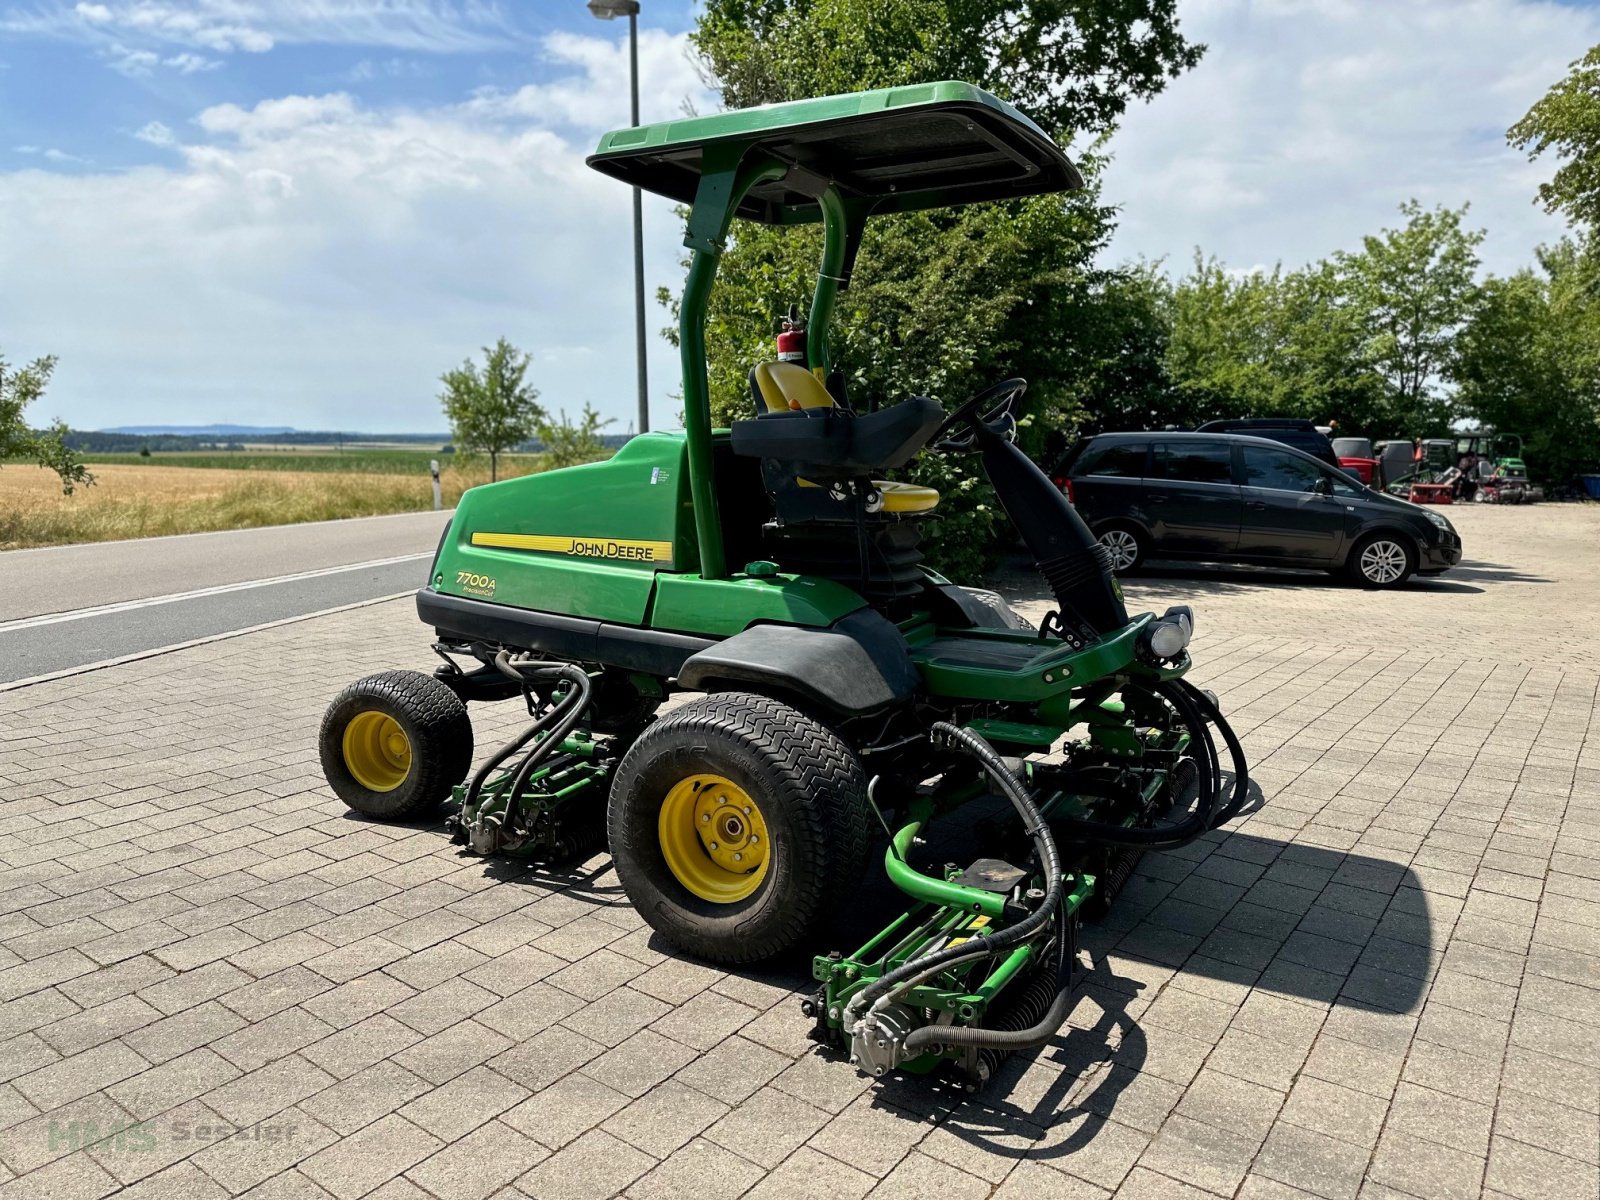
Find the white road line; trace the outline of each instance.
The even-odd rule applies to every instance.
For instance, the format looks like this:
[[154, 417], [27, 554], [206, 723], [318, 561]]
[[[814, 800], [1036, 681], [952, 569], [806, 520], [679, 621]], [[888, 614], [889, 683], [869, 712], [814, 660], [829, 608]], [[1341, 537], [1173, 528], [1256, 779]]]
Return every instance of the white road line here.
[[66, 668], [46, 674], [9, 682], [0, 682], [0, 693], [71, 677], [90, 672], [140, 661], [174, 652], [219, 642], [316, 618], [411, 597], [414, 593], [410, 590], [365, 600], [194, 639]]
[[135, 600], [19, 619], [0, 624], [0, 634], [42, 626], [125, 612], [153, 606], [326, 576], [334, 574], [432, 558], [434, 552], [428, 551], [260, 579], [252, 580]]

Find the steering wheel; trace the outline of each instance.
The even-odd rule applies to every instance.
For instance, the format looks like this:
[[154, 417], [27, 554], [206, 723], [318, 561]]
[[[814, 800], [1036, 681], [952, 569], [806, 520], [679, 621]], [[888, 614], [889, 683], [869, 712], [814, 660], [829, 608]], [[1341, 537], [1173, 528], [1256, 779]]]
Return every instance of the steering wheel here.
[[957, 407], [938, 428], [930, 440], [936, 449], [947, 452], [971, 449], [975, 441], [975, 433], [970, 430], [963, 435], [950, 436], [957, 427], [978, 422], [1008, 441], [1014, 440], [1016, 427], [1013, 411], [1015, 404], [1027, 392], [1028, 382], [1019, 376], [1003, 380], [977, 393]]

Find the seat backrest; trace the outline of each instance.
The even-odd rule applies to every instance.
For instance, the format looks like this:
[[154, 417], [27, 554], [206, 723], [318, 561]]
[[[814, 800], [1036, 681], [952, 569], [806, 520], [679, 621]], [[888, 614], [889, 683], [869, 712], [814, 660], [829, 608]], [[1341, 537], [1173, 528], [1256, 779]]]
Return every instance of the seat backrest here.
[[815, 375], [798, 364], [776, 361], [757, 364], [752, 373], [755, 390], [766, 411], [773, 412], [834, 407], [834, 399]]

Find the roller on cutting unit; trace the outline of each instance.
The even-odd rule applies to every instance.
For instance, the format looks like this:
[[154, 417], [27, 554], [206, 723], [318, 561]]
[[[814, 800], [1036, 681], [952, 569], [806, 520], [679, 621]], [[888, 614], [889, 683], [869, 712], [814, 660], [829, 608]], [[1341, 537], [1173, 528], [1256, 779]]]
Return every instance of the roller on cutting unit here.
[[[1051, 138], [1013, 107], [966, 83], [940, 82], [690, 118], [606, 134], [589, 164], [606, 175], [688, 206], [689, 265], [679, 322], [685, 431], [635, 436], [609, 460], [477, 487], [463, 495], [416, 601], [442, 663], [431, 675], [393, 670], [350, 685], [326, 712], [319, 745], [329, 785], [350, 808], [381, 820], [426, 820], [448, 808], [447, 828], [467, 853], [561, 859], [608, 847], [627, 898], [667, 943], [713, 963], [738, 964], [813, 952], [816, 989], [803, 1003], [814, 1034], [873, 1076], [947, 1069], [977, 1088], [1008, 1052], [1047, 1041], [1067, 1016], [1079, 912], [1104, 904], [1144, 850], [1180, 845], [1228, 821], [1247, 794], [1245, 755], [1213, 699], [1187, 682], [1195, 617], [1187, 606], [1130, 615], [1102, 550], [1064, 496], [1013, 442], [1028, 383], [1008, 378], [950, 407], [928, 396], [847, 397], [831, 354], [829, 326], [869, 218], [1078, 189], [1082, 178]], [[820, 222], [824, 245], [808, 314], [791, 311], [774, 358], [749, 364], [749, 409], [727, 429], [712, 428], [705, 345], [707, 303], [734, 219], [784, 226]], [[952, 583], [921, 557], [921, 532], [940, 495], [896, 476], [920, 454], [976, 455], [1055, 598], [1037, 629], [991, 592]], [[908, 905], [851, 955], [829, 950], [834, 917], [855, 905], [869, 858], [878, 856]], [[986, 798], [1004, 813], [966, 862], [931, 865], [923, 835], [955, 808]], [[471, 702], [525, 704], [526, 728], [474, 767]]]

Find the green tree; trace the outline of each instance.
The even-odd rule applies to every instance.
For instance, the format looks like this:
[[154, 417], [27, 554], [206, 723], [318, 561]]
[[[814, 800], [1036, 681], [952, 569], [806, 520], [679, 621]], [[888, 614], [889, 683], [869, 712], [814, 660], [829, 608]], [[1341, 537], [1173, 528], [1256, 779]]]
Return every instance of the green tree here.
[[1362, 319], [1331, 263], [1322, 262], [1298, 271], [1231, 273], [1218, 262], [1198, 256], [1190, 273], [1173, 285], [1170, 306], [1171, 333], [1165, 362], [1180, 401], [1168, 409], [1169, 420], [1185, 426], [1215, 417], [1290, 416], [1337, 424], [1378, 437], [1388, 433], [1380, 418], [1381, 381], [1366, 359]]
[[544, 465], [551, 468], [559, 468], [594, 461], [607, 456], [607, 452], [600, 436], [600, 430], [614, 423], [612, 419], [603, 419], [587, 401], [577, 422], [570, 421], [563, 409], [557, 418], [541, 417], [535, 425], [536, 435], [543, 447]]
[[1595, 46], [1572, 65], [1569, 74], [1551, 88], [1507, 133], [1511, 146], [1529, 151], [1530, 161], [1549, 151], [1564, 161], [1550, 181], [1540, 185], [1539, 198], [1548, 211], [1564, 213], [1571, 221], [1600, 230], [1600, 46]]
[[[1115, 216], [1092, 184], [1083, 193], [883, 218], [869, 222], [849, 288], [841, 294], [833, 328], [835, 358], [856, 407], [875, 407], [920, 394], [951, 403], [1006, 375], [1023, 375], [1031, 381], [1023, 437], [1034, 452], [1088, 418], [1124, 370], [1138, 374], [1160, 355], [1138, 351], [1138, 286], [1127, 277], [1092, 270], [1092, 258], [1109, 240]], [[1179, 33], [1174, 0], [1038, 0], [1024, 7], [1000, 0], [709, 0], [692, 39], [729, 107], [951, 78], [974, 82], [1013, 102], [1062, 139], [1102, 137], [1131, 102], [1154, 95], [1203, 53]], [[750, 411], [747, 372], [772, 355], [772, 340], [784, 311], [811, 294], [822, 244], [817, 229], [773, 230], [737, 222], [711, 301], [707, 327], [713, 409], [719, 423]], [[911, 474], [941, 490], [940, 520], [928, 554], [943, 569], [957, 575], [981, 569], [993, 554], [996, 510], [991, 490], [971, 459], [924, 454]], [[1087, 319], [1099, 300], [1115, 294], [1122, 318]], [[1091, 181], [1099, 167], [1092, 154], [1079, 155]], [[1075, 331], [1093, 323], [1097, 336], [1080, 339]]]
[[1485, 232], [1463, 228], [1467, 206], [1454, 210], [1441, 206], [1429, 211], [1413, 199], [1399, 206], [1406, 225], [1364, 238], [1360, 253], [1341, 253], [1335, 256], [1349, 301], [1361, 315], [1366, 337], [1365, 357], [1383, 381], [1383, 399], [1379, 422], [1391, 432], [1421, 435], [1446, 431], [1453, 413], [1451, 397], [1440, 387], [1452, 364], [1458, 332], [1471, 317], [1478, 297], [1478, 249]]
[[1526, 269], [1508, 278], [1493, 278], [1485, 282], [1481, 303], [1464, 332], [1453, 369], [1463, 413], [1497, 430], [1523, 434], [1530, 470], [1544, 481], [1559, 485], [1600, 465], [1600, 282], [1600, 256], [1585, 252], [1570, 238], [1539, 251], [1539, 270]]
[[92, 485], [95, 479], [66, 442], [67, 426], [58, 420], [46, 431], [34, 430], [26, 421], [26, 409], [43, 394], [57, 363], [55, 356], [46, 356], [14, 371], [4, 357], [0, 354], [0, 464], [13, 459], [31, 460], [58, 474], [64, 494], [72, 495], [77, 485]]
[[992, 0], [710, 0], [692, 37], [728, 107], [736, 108], [791, 99], [946, 79], [971, 81], [1019, 106], [1048, 130], [1068, 137], [1109, 133], [1131, 101], [1153, 98], [1173, 78], [1198, 64], [1205, 46], [1189, 42], [1180, 31], [1174, 0]]
[[492, 481], [497, 478], [497, 457], [533, 438], [546, 413], [537, 403], [538, 391], [524, 381], [531, 357], [501, 337], [493, 347], [483, 347], [484, 364], [481, 370], [471, 359], [440, 377], [445, 388], [440, 397], [443, 409], [451, 425], [453, 442], [458, 452], [489, 455]]

